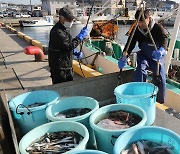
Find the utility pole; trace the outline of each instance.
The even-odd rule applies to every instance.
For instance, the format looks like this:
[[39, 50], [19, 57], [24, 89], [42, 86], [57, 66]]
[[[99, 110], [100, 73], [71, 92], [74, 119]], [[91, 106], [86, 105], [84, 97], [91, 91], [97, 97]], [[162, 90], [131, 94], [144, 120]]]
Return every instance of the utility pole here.
[[31, 0], [30, 1], [31, 12], [32, 14], [32, 7]]

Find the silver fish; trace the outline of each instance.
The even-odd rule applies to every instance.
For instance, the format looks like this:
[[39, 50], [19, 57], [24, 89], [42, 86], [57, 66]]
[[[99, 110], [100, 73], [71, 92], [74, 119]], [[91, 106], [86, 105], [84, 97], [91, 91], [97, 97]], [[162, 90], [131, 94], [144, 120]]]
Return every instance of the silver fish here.
[[128, 154], [129, 153], [129, 149], [125, 149], [127, 150], [123, 150], [122, 149], [121, 154]]
[[141, 154], [145, 154], [144, 148], [143, 144], [139, 141], [135, 144], [137, 144], [138, 150], [140, 153]]
[[132, 144], [133, 153], [135, 154], [139, 154], [138, 149], [136, 145], [137, 144]]
[[47, 137], [46, 136], [45, 140], [48, 144], [49, 143], [51, 142], [49, 138]]

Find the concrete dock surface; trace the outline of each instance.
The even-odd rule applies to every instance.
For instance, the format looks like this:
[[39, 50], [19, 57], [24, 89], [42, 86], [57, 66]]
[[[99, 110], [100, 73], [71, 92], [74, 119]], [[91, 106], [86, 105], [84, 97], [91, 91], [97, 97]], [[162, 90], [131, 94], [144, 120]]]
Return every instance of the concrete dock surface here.
[[[26, 89], [36, 86], [48, 85], [52, 84], [49, 71], [48, 63], [46, 58], [45, 62], [35, 62], [35, 59], [34, 55], [27, 55], [24, 53], [24, 49], [28, 46], [30, 46], [30, 44], [21, 38], [4, 28], [3, 27], [0, 31], [0, 39], [1, 61], [4, 60], [4, 66], [2, 65], [0, 66], [1, 70], [1, 74], [8, 74], [13, 71], [13, 68], [23, 86]], [[1, 80], [3, 80], [4, 76], [0, 76]], [[6, 89], [6, 84], [5, 87]]]
[[[28, 46], [30, 46], [30, 44], [15, 34], [4, 28], [3, 27], [0, 31], [0, 61], [0, 70], [1, 74], [0, 79], [3, 83], [6, 90], [10, 90], [9, 84], [10, 86], [11, 84], [11, 90], [15, 90], [20, 88], [23, 89], [23, 88], [28, 90], [34, 87], [44, 86], [47, 85], [51, 85], [52, 83], [50, 76], [47, 55], [45, 55], [45, 60], [42, 62], [35, 62], [35, 58], [34, 55], [27, 55], [24, 53], [24, 49]], [[79, 79], [80, 77], [81, 76], [75, 75], [75, 79]]]

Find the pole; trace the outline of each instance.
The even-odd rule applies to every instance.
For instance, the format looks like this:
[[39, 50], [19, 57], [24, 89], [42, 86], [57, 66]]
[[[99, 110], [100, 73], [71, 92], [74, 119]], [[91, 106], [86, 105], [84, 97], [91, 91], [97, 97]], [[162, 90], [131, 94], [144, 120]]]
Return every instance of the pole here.
[[175, 22], [172, 35], [170, 41], [167, 54], [165, 58], [165, 63], [166, 61], [165, 66], [165, 71], [167, 75], [168, 73], [169, 67], [171, 63], [171, 58], [173, 53], [174, 47], [177, 37], [179, 29], [180, 21], [180, 5], [179, 5], [177, 13]]
[[[133, 38], [135, 32], [137, 28], [140, 18], [143, 13], [143, 9], [139, 7], [141, 10], [139, 14], [138, 18], [136, 22], [136, 24], [132, 32], [127, 45], [124, 51], [125, 51], [124, 54], [124, 55], [128, 57], [129, 56], [127, 52], [129, 49], [130, 44]], [[120, 69], [120, 71], [118, 75], [118, 81], [117, 85], [119, 85], [121, 83], [122, 84], [123, 83], [122, 80], [122, 69]]]
[[[85, 28], [86, 27], [87, 28], [90, 18], [92, 11], [93, 8], [95, 3], [95, 0], [94, 0], [92, 4], [91, 9], [89, 13], [89, 14]], [[83, 41], [80, 47], [80, 53], [82, 51]]]
[[83, 16], [85, 16], [85, 10], [84, 6], [85, 8], [84, 1], [85, 0], [82, 0], [83, 5], [82, 3], [83, 7]]
[[[157, 82], [154, 84], [159, 85], [161, 81], [159, 76], [160, 62], [158, 59], [157, 63], [157, 67], [155, 77], [156, 75], [155, 81]], [[149, 28], [147, 24], [146, 24], [149, 35], [152, 42], [154, 46], [154, 48], [157, 52], [157, 47], [151, 33]], [[144, 23], [145, 21], [144, 13], [142, 14], [143, 18]]]
[[[140, 18], [143, 13], [142, 7], [138, 17], [136, 24], [133, 30], [127, 45], [126, 48], [125, 52], [126, 52], [129, 50], [129, 47], [132, 40], [135, 32], [137, 28]], [[128, 53], [126, 53], [126, 54], [127, 54]]]
[[91, 9], [89, 13], [88, 19], [85, 27], [87, 28], [90, 18], [91, 14], [92, 14], [92, 10], [94, 6], [95, 2], [95, 0], [94, 0], [92, 4]]
[[31, 12], [32, 14], [32, 5], [31, 0], [30, 1]]
[[[95, 3], [95, 0], [93, 0], [93, 1], [90, 12], [89, 13], [88, 19], [85, 27], [87, 28], [90, 18], [92, 11], [93, 8]], [[78, 60], [81, 71], [84, 77], [85, 77], [85, 76], [81, 67], [81, 65], [80, 60]], [[83, 42], [80, 44], [80, 52], [82, 52]], [[85, 60], [87, 61], [86, 58]]]

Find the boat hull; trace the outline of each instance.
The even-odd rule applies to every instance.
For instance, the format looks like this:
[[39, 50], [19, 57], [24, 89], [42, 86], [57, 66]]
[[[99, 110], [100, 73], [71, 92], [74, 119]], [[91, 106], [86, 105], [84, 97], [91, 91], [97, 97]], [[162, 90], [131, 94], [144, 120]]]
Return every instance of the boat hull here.
[[54, 21], [52, 16], [46, 16], [41, 19], [37, 20], [21, 20], [19, 21], [20, 25], [20, 26], [25, 27], [36, 27], [49, 26], [53, 26], [54, 25]]
[[[98, 56], [95, 61], [96, 71], [101, 71], [102, 74], [108, 74], [112, 73], [120, 71], [119, 70], [119, 68], [117, 64], [118, 60], [110, 56], [108, 56], [98, 55]], [[180, 112], [180, 100], [179, 102], [180, 96], [180, 90], [179, 88], [174, 86], [174, 84], [171, 84], [167, 82], [166, 85], [166, 90], [165, 105], [176, 110]], [[96, 49], [92, 49], [94, 48], [87, 45], [84, 45], [82, 50], [84, 54], [85, 57], [92, 55], [93, 53], [100, 52]], [[95, 56], [95, 55], [91, 57], [86, 59], [87, 60], [83, 60], [83, 63], [88, 63], [90, 64]], [[131, 69], [132, 71], [134, 68], [127, 66], [123, 69], [123, 71]], [[98, 69], [101, 68], [101, 70]]]
[[55, 24], [43, 25], [38, 25], [26, 24], [22, 24], [22, 27], [40, 27], [49, 26], [53, 26]]

